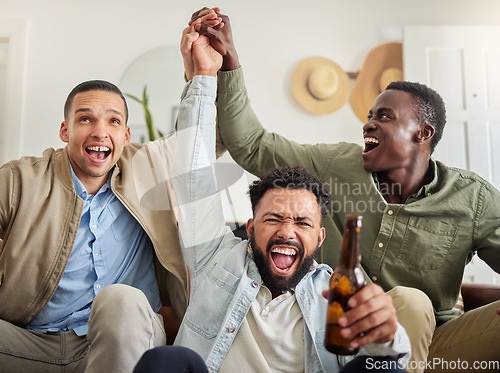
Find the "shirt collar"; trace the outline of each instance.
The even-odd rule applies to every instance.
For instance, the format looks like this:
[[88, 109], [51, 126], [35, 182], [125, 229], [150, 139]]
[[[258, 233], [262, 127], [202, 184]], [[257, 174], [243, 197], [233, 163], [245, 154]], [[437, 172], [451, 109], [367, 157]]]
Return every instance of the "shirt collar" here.
[[[88, 194], [84, 186], [77, 176], [76, 175], [72, 167], [71, 163], [68, 158], [69, 168], [70, 166], [71, 175], [75, 191], [78, 196], [85, 200], [87, 198]], [[103, 185], [99, 190], [97, 194], [103, 192], [105, 192], [109, 187], [110, 189], [110, 180], [111, 172], [110, 172], [106, 181]]]
[[437, 190], [439, 189], [439, 187], [438, 182], [439, 184], [438, 175], [438, 170], [437, 165], [435, 160], [431, 158], [430, 161], [429, 166], [431, 170], [433, 176], [431, 182], [428, 184], [423, 186], [422, 189], [422, 193], [423, 193], [425, 197], [433, 193]]
[[[429, 162], [429, 167], [431, 170], [433, 176], [431, 182], [421, 187], [418, 192], [412, 196], [417, 199], [423, 198], [432, 194], [434, 190], [438, 189], [438, 179], [436, 161], [431, 158]], [[375, 185], [380, 192], [381, 187], [376, 173], [374, 172], [372, 175]]]
[[417, 193], [416, 192], [413, 196], [416, 200], [429, 196], [433, 193], [433, 191], [437, 189], [438, 180], [436, 162], [431, 158], [429, 162], [429, 167], [433, 176], [431, 182], [422, 186]]
[[[281, 295], [289, 293], [293, 295], [295, 292], [295, 287], [292, 288], [288, 290], [284, 291], [281, 292]], [[268, 290], [271, 295], [271, 290], [263, 283], [261, 287], [262, 288], [268, 289], [267, 290], [267, 292]]]

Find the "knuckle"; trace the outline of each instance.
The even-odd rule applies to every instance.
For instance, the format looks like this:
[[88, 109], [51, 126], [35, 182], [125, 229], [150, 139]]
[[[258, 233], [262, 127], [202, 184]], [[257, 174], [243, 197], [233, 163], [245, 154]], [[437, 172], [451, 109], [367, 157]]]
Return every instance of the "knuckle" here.
[[376, 301], [372, 298], [370, 299], [368, 299], [364, 301], [364, 305], [368, 308], [366, 309], [374, 309], [376, 305]]
[[197, 18], [198, 17], [206, 13], [207, 10], [210, 10], [210, 8], [206, 7], [205, 7], [201, 8], [201, 9], [197, 11], [192, 14], [191, 19]]
[[379, 319], [376, 314], [371, 314], [367, 316], [367, 320], [370, 325], [378, 325], [379, 321]]
[[383, 295], [384, 302], [392, 307], [393, 307], [393, 303], [392, 298], [391, 296], [385, 293]]

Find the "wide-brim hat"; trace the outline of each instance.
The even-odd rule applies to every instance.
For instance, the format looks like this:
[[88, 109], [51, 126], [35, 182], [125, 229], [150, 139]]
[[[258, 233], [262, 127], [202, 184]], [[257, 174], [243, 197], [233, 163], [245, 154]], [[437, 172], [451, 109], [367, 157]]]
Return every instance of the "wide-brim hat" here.
[[350, 93], [350, 83], [348, 75], [339, 65], [327, 58], [321, 57], [310, 57], [299, 62], [295, 68], [292, 75], [292, 92], [296, 100], [308, 111], [315, 114], [327, 114], [336, 111], [348, 101]]
[[379, 46], [370, 51], [365, 59], [362, 67], [357, 76], [352, 90], [351, 101], [351, 105], [356, 115], [363, 123], [367, 121], [368, 114], [376, 98], [381, 92], [385, 90], [386, 86], [393, 81], [402, 81], [403, 79], [402, 43], [388, 43]]

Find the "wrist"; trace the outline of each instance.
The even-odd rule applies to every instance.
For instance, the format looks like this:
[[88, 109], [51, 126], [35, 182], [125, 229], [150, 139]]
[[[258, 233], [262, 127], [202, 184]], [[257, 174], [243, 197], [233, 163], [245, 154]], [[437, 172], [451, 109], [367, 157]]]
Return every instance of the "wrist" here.
[[237, 54], [236, 51], [228, 51], [228, 53], [224, 56], [223, 61], [221, 68], [222, 71], [229, 71], [234, 70], [240, 67], [239, 59]]
[[213, 76], [213, 77], [217, 76], [217, 71], [219, 70], [207, 69], [195, 69], [194, 72], [193, 76], [199, 75], [208, 76]]

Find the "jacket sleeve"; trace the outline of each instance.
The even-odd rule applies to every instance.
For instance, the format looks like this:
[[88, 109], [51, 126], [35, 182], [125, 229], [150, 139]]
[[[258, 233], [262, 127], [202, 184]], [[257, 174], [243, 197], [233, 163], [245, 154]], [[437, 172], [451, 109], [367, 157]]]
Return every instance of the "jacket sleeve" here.
[[390, 356], [397, 359], [402, 366], [406, 366], [411, 355], [411, 346], [409, 338], [403, 326], [398, 323], [397, 329], [393, 340], [390, 342], [379, 344], [375, 343], [371, 343], [361, 348], [357, 356]]
[[217, 125], [224, 144], [235, 161], [249, 172], [258, 175], [267, 170], [284, 165], [300, 165], [322, 176], [331, 156], [332, 144], [304, 145], [291, 141], [279, 135], [266, 131], [251, 108], [245, 85], [242, 68], [230, 71], [220, 71], [218, 75], [217, 110]]
[[197, 277], [207, 266], [224, 240], [237, 240], [226, 225], [215, 175], [215, 109], [216, 77], [196, 76], [186, 86], [179, 109], [175, 139], [175, 157], [172, 169], [172, 184], [178, 204], [179, 226], [179, 231], [184, 258], [190, 270], [192, 289], [197, 288]]
[[486, 262], [495, 272], [500, 273], [500, 192], [493, 186], [487, 182], [483, 182], [477, 207], [478, 212], [474, 217], [474, 249], [480, 258]]
[[[12, 195], [14, 178], [13, 177], [13, 173], [11, 167], [7, 164], [0, 167], [0, 240], [3, 240], [6, 231], [10, 221], [12, 208]], [[0, 246], [0, 254], [1, 252], [1, 244]]]

